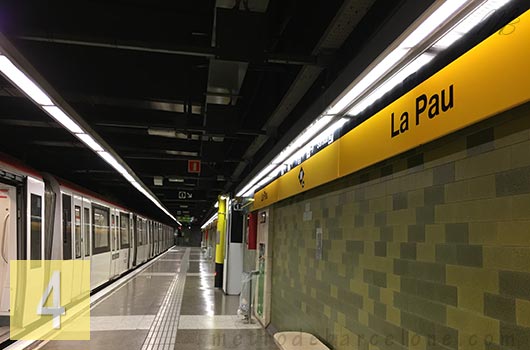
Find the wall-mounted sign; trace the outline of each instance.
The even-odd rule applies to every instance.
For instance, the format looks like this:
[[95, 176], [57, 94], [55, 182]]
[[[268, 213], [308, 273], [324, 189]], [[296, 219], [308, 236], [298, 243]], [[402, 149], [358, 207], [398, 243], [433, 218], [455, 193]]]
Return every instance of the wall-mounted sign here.
[[259, 222], [261, 223], [265, 223], [266, 221], [267, 216], [266, 212], [261, 212], [259, 215]]
[[178, 198], [181, 199], [192, 199], [193, 195], [191, 192], [183, 191], [179, 191], [178, 194]]
[[318, 260], [322, 260], [322, 248], [323, 250], [322, 241], [322, 237], [323, 233], [322, 228], [317, 228], [316, 231], [316, 252], [315, 259]]
[[200, 173], [201, 171], [201, 161], [199, 160], [188, 160], [188, 172], [191, 173]]

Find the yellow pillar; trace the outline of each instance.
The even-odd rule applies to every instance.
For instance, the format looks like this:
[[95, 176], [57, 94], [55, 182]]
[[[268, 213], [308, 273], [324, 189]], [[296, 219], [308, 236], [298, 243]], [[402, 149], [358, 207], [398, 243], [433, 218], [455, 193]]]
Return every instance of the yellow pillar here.
[[226, 224], [226, 197], [222, 196], [218, 196], [218, 216], [216, 238], [216, 251], [215, 264], [216, 270], [215, 283], [215, 287], [220, 288], [222, 287], [223, 279], [223, 267], [225, 255], [225, 246]]

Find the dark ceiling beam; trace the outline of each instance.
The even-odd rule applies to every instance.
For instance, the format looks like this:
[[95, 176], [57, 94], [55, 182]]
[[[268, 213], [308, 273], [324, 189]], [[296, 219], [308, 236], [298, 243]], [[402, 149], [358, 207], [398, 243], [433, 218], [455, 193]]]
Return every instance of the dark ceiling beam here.
[[[194, 156], [184, 157], [186, 156], [175, 157], [167, 156], [169, 157], [158, 156], [136, 155], [123, 155], [124, 159], [145, 160], [169, 161], [183, 161], [195, 159], [199, 158], [198, 156]], [[223, 162], [226, 163], [239, 163], [241, 159], [224, 159]]]
[[202, 115], [202, 101], [198, 102], [186, 103], [182, 101], [174, 100], [166, 100], [130, 98], [123, 98], [104, 96], [89, 95], [76, 93], [65, 93], [64, 95], [67, 100], [72, 103], [113, 106], [134, 109], [139, 109], [152, 110], [176, 113]]
[[4, 118], [0, 116], [0, 124], [8, 125], [13, 126], [20, 127], [43, 128], [51, 128], [62, 129], [62, 127], [58, 124], [52, 121], [48, 122], [32, 120], [16, 119], [4, 119]]
[[202, 127], [180, 127], [174, 128], [168, 123], [148, 123], [140, 124], [136, 122], [127, 123], [127, 121], [113, 121], [109, 122], [97, 122], [93, 124], [106, 132], [112, 133], [135, 134], [143, 134], [147, 135], [147, 129], [164, 129], [170, 132], [173, 132], [187, 134], [200, 134], [205, 137], [222, 137], [234, 139], [246, 139], [264, 134], [264, 131], [244, 130], [240, 130], [232, 132], [218, 132], [210, 131], [206, 128]]
[[71, 148], [87, 149], [86, 148], [86, 146], [85, 146], [79, 142], [56, 141], [55, 141], [54, 141], [33, 140], [29, 142], [34, 145], [49, 147]]
[[169, 150], [180, 151], [197, 152], [200, 146], [200, 141], [192, 140], [185, 140], [152, 136], [138, 137], [133, 140], [117, 136], [111, 139], [114, 145], [124, 151], [134, 150], [142, 149], [146, 151], [155, 150]]
[[36, 36], [20, 36], [17, 38], [28, 41], [43, 42], [57, 44], [71, 45], [93, 47], [124, 50], [141, 52], [145, 52], [163, 54], [179, 55], [196, 56], [208, 58], [215, 58], [215, 49], [210, 47], [179, 46], [173, 45], [170, 47], [159, 47], [150, 46], [143, 42], [123, 41], [114, 40], [111, 42], [98, 41], [85, 39], [60, 37], [62, 36], [51, 33], [50, 37]]
[[[195, 56], [207, 58], [218, 58], [217, 48], [211, 47], [185, 46], [178, 46], [174, 45], [165, 47], [149, 45], [143, 42], [113, 40], [112, 42], [99, 41], [82, 38], [69, 38], [54, 34], [52, 34], [48, 37], [27, 35], [28, 36], [19, 36], [18, 39], [29, 41], [68, 45], [82, 46], [143, 52], [162, 54], [178, 55]], [[268, 63], [307, 66], [305, 65], [317, 66], [321, 65], [327, 60], [325, 56], [309, 55], [279, 54], [264, 53], [264, 62]], [[246, 61], [246, 58], [242, 58], [238, 61]]]

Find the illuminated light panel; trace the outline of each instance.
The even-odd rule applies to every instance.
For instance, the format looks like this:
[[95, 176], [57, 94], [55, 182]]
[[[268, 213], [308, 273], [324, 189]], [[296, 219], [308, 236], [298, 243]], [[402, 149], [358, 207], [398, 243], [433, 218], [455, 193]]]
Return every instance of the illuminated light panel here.
[[208, 226], [212, 223], [218, 218], [218, 214], [217, 213], [215, 214], [206, 221], [205, 224], [202, 225], [201, 228], [202, 229], [206, 228]]
[[371, 93], [354, 106], [347, 114], [350, 115], [356, 116], [362, 113], [365, 109], [369, 107], [386, 94], [391, 91], [400, 84], [407, 78], [429, 63], [434, 58], [434, 54], [424, 53], [404, 67], [397, 73], [389, 79], [387, 80]]
[[84, 132], [70, 117], [57, 106], [43, 106], [42, 108], [52, 117], [59, 123], [72, 133], [75, 134], [83, 134]]
[[42, 106], [50, 106], [54, 104], [41, 88], [36, 85], [30, 78], [12, 63], [10, 59], [3, 55], [0, 55], [0, 71], [13, 83], [22, 91], [34, 101], [38, 104]]
[[122, 175], [129, 172], [120, 164], [118, 162], [110, 153], [106, 152], [98, 152], [97, 154], [102, 158], [110, 165]]
[[442, 50], [446, 49], [468, 33], [476, 26], [490, 17], [493, 13], [513, 0], [489, 0], [472, 12], [462, 20], [437, 42], [432, 47]]
[[86, 134], [82, 133], [84, 134], [75, 134], [75, 136], [79, 138], [82, 142], [94, 151], [97, 152], [103, 152], [104, 150], [90, 135]]

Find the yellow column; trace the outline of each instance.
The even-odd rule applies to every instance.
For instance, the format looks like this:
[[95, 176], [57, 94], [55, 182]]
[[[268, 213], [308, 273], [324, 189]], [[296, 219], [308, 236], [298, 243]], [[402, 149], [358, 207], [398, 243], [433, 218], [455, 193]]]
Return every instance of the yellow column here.
[[225, 255], [225, 246], [226, 224], [226, 197], [222, 196], [218, 196], [218, 216], [216, 237], [218, 237], [216, 244], [216, 253], [215, 262], [216, 270], [215, 283], [215, 287], [222, 288], [223, 278], [223, 267]]

